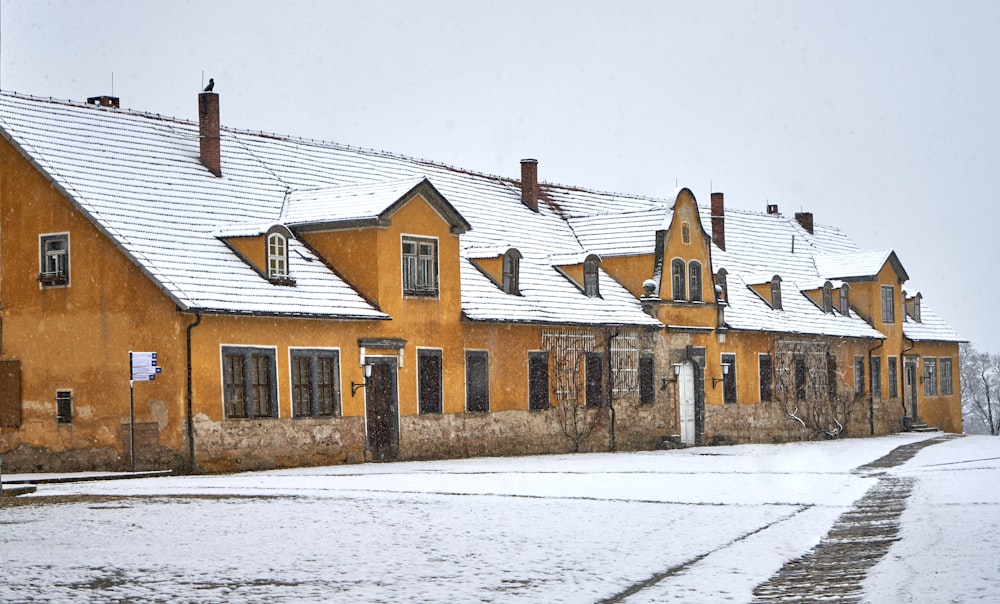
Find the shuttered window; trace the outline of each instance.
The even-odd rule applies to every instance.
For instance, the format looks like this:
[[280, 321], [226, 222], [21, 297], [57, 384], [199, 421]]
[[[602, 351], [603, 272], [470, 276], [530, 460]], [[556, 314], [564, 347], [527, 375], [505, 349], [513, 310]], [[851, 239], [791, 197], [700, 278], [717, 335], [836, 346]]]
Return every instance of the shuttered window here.
[[294, 349], [290, 351], [292, 371], [293, 415], [297, 417], [332, 417], [340, 415], [340, 380], [339, 351], [324, 349]]
[[274, 349], [242, 347], [222, 347], [224, 405], [227, 418], [254, 418], [278, 416], [276, 375], [276, 358]]
[[418, 382], [419, 414], [442, 413], [442, 350], [419, 349], [418, 354]]

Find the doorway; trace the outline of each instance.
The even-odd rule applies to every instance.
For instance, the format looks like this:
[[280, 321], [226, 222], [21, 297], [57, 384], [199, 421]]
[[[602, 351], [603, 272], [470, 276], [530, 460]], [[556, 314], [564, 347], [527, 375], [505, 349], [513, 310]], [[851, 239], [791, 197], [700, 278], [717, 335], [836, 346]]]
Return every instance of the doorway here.
[[372, 365], [371, 376], [367, 379], [366, 394], [366, 413], [367, 447], [373, 461], [392, 461], [399, 457], [399, 428], [398, 405], [397, 370], [395, 357], [368, 357], [366, 362]]
[[912, 419], [911, 425], [919, 424], [917, 393], [917, 365], [916, 360], [904, 360], [904, 389], [905, 405]]
[[678, 400], [679, 408], [678, 412], [681, 441], [685, 446], [692, 446], [696, 445], [695, 378], [695, 372], [692, 362], [685, 362], [681, 364], [678, 376]]

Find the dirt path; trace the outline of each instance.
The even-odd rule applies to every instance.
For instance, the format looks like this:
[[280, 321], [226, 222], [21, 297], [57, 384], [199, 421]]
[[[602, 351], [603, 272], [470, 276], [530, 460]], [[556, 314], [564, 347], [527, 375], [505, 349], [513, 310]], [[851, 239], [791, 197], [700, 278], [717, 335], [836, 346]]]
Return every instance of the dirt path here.
[[879, 476], [878, 483], [838, 519], [826, 536], [809, 552], [800, 558], [787, 562], [779, 572], [754, 590], [754, 603], [847, 603], [860, 602], [862, 595], [861, 584], [868, 572], [888, 551], [892, 543], [898, 539], [899, 520], [915, 482], [913, 478], [904, 478], [884, 475], [884, 470], [903, 464], [922, 449], [958, 437], [953, 435], [944, 435], [931, 439], [901, 446], [881, 458], [858, 468], [854, 472]]

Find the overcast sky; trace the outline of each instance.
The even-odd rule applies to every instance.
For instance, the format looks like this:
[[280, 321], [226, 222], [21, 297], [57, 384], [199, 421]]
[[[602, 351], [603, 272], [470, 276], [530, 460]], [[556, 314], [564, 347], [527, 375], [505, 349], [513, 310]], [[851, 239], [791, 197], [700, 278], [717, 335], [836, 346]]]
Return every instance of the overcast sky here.
[[763, 211], [766, 203], [777, 203], [783, 212], [812, 211], [817, 223], [836, 225], [865, 249], [893, 248], [926, 302], [979, 348], [1000, 352], [998, 253], [995, 222], [1000, 218], [992, 182], [1000, 162], [1000, 84], [997, 73], [1000, 8], [999, 2], [541, 2], [387, 2], [185, 2], [0, 0], [0, 86], [3, 90], [74, 100], [114, 92], [124, 107], [196, 120], [196, 94], [211, 76], [220, 95], [222, 124], [386, 150], [495, 174], [518, 177], [521, 157], [538, 158], [541, 180], [596, 189], [664, 197], [679, 183], [706, 203], [711, 189], [725, 193], [727, 207]]

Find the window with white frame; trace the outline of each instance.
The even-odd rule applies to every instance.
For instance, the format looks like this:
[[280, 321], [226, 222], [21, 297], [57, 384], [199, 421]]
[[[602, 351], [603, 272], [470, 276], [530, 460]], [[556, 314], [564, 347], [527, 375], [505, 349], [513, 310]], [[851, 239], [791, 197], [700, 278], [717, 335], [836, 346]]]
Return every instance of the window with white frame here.
[[287, 238], [282, 233], [272, 232], [267, 237], [267, 248], [268, 278], [274, 280], [284, 279], [288, 277], [288, 249]]
[[688, 264], [689, 280], [689, 300], [693, 302], [696, 301], [702, 301], [702, 266], [700, 262], [691, 260]]
[[38, 281], [44, 286], [68, 285], [69, 281], [70, 260], [69, 255], [69, 234], [65, 233], [42, 235], [39, 238], [40, 256], [40, 267]]
[[411, 296], [426, 296], [433, 297], [438, 295], [438, 272], [437, 241], [433, 239], [410, 237], [403, 236], [402, 241], [402, 260], [403, 294]]

